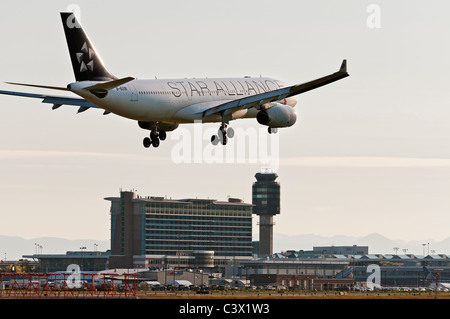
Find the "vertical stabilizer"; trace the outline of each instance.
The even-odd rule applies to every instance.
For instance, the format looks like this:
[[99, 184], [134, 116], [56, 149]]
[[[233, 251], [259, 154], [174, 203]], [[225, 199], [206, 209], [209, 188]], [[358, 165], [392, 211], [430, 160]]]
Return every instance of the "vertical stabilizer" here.
[[425, 279], [432, 279], [434, 280], [435, 278], [427, 267], [424, 266], [423, 268], [424, 272], [424, 275]]
[[62, 12], [61, 16], [68, 47], [76, 81], [109, 81], [117, 79], [117, 78], [107, 71], [100, 58], [86, 34], [76, 18], [74, 13], [70, 12]]

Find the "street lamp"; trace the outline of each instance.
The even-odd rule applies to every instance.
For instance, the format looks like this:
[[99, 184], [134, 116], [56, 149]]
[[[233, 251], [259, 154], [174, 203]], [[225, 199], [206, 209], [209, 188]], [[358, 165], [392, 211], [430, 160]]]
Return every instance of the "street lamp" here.
[[43, 252], [42, 251], [43, 246], [37, 243], [33, 244], [35, 245], [35, 254], [39, 254]]

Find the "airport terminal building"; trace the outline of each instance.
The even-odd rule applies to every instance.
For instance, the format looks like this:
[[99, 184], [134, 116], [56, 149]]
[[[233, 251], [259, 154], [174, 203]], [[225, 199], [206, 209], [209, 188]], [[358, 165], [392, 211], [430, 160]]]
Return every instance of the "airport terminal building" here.
[[109, 268], [116, 268], [176, 266], [184, 267], [195, 266], [195, 263], [205, 264], [205, 258], [219, 259], [247, 259], [252, 257], [252, 204], [245, 203], [239, 199], [230, 198], [226, 201], [219, 201], [212, 199], [182, 199], [176, 200], [153, 196], [141, 197], [132, 191], [120, 191], [120, 197], [109, 197], [105, 199], [111, 202], [111, 255], [109, 259]]
[[[120, 191], [120, 196], [104, 198], [110, 202], [111, 228], [111, 250], [106, 252], [68, 252], [64, 255], [33, 255], [24, 257], [39, 260], [40, 271], [63, 271], [71, 264], [78, 264], [82, 270], [89, 271], [121, 268], [152, 272], [152, 276], [158, 274], [159, 278], [187, 279], [188, 275], [216, 278], [219, 274], [223, 278], [241, 278], [253, 286], [279, 286], [295, 290], [305, 290], [349, 289], [366, 285], [374, 265], [378, 266], [381, 286], [427, 287], [431, 282], [424, 273], [424, 266], [441, 281], [450, 281], [450, 257], [444, 254], [423, 256], [405, 255], [389, 255], [369, 254], [369, 246], [327, 246], [313, 247], [313, 251], [293, 250], [279, 253], [257, 254], [261, 252], [252, 241], [252, 215], [272, 215], [255, 211], [255, 207], [269, 198], [268, 188], [264, 189], [264, 185], [257, 184], [257, 189], [253, 189], [253, 199], [260, 199], [261, 203], [255, 200], [250, 204], [234, 198], [223, 201], [196, 198], [178, 199], [151, 196], [141, 197], [133, 191]], [[266, 232], [265, 245], [271, 249], [272, 241], [271, 228]], [[268, 228], [274, 227], [272, 220], [265, 219], [258, 224]]]

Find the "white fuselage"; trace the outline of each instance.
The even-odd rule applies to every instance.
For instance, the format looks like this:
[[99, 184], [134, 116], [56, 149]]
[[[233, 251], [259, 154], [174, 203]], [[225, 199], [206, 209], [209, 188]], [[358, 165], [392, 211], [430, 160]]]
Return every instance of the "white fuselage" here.
[[[247, 78], [188, 79], [134, 80], [110, 90], [105, 98], [99, 98], [84, 88], [103, 82], [86, 81], [71, 83], [70, 89], [90, 102], [115, 114], [134, 120], [146, 122], [158, 121], [170, 123], [191, 123], [199, 119], [205, 122], [220, 122], [223, 118], [218, 114], [212, 115], [206, 118], [202, 118], [201, 111], [210, 107], [245, 97], [271, 91], [285, 87], [285, 84], [280, 81], [269, 78]], [[243, 118], [255, 118], [258, 110], [254, 108], [236, 110], [232, 115], [232, 119]], [[296, 98], [287, 98], [279, 103], [295, 106]]]

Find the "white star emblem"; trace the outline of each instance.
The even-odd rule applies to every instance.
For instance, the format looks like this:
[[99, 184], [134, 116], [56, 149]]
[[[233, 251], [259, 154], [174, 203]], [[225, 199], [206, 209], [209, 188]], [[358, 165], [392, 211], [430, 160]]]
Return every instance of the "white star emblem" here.
[[[88, 70], [92, 71], [93, 73], [94, 63], [93, 58], [95, 55], [95, 51], [88, 47], [87, 43], [85, 42], [81, 48], [81, 52], [77, 53], [76, 54], [77, 59], [80, 64], [80, 72], [84, 72]], [[87, 57], [89, 61], [85, 62], [84, 58]]]

